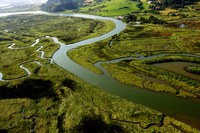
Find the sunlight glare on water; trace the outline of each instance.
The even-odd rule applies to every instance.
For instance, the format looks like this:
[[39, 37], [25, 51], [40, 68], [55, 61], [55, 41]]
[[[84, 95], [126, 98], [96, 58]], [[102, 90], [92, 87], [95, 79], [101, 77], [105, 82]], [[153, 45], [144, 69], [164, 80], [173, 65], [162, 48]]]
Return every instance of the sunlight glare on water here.
[[2, 10], [15, 7], [29, 5], [40, 5], [47, 2], [47, 0], [0, 0], [0, 10]]
[[23, 3], [29, 4], [33, 4], [44, 3], [48, 0], [0, 0], [0, 7], [7, 6], [14, 4], [25, 4]]

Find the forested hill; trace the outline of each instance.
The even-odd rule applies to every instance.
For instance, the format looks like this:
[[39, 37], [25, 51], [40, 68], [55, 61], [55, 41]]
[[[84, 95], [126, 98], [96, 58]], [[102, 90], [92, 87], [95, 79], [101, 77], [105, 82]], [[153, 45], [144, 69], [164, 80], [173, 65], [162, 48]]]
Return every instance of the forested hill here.
[[185, 6], [186, 5], [195, 4], [200, 1], [200, 0], [151, 0], [154, 1], [158, 4], [159, 4], [165, 8], [165, 7], [180, 8]]
[[81, 7], [82, 1], [83, 0], [48, 0], [47, 3], [42, 5], [41, 8], [42, 10], [50, 12], [56, 12], [63, 11], [68, 9], [72, 10], [74, 9], [78, 9], [79, 7], [80, 5]]
[[[41, 8], [42, 10], [50, 12], [57, 12], [67, 10], [76, 10], [83, 5], [86, 0], [48, 0], [47, 3], [42, 5]], [[161, 8], [159, 9], [163, 9], [167, 7], [176, 8], [181, 8], [185, 6], [185, 5], [194, 4], [197, 2], [199, 2], [200, 0], [149, 0], [147, 1], [152, 1], [153, 4], [154, 2], [155, 7], [158, 6]], [[94, 0], [94, 2], [98, 2], [96, 4], [100, 3], [104, 1], [113, 1], [111, 0]], [[142, 2], [142, 0], [138, 0], [136, 1], [140, 1], [141, 4]]]
[[200, 0], [155, 0], [157, 1], [164, 4], [175, 4], [173, 3], [180, 4], [192, 4], [197, 2]]

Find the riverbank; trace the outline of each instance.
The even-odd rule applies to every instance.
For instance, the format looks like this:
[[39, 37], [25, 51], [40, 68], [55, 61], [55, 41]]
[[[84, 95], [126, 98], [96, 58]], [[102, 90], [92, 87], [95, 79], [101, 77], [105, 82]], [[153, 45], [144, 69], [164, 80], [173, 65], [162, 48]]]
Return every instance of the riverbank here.
[[[142, 104], [164, 112], [180, 120], [182, 120], [195, 126], [199, 126], [196, 124], [200, 119], [196, 117], [190, 119], [189, 117], [185, 118], [187, 113], [195, 114], [199, 114], [195, 112], [194, 105], [189, 106], [185, 104], [183, 107], [182, 99], [176, 97], [189, 98], [197, 98], [198, 102], [199, 92], [199, 81], [194, 80], [179, 74], [156, 68], [144, 61], [146, 59], [155, 63], [159, 60], [158, 56], [172, 55], [169, 58], [163, 61], [185, 61], [199, 63], [199, 53], [197, 50], [198, 39], [195, 38], [199, 35], [199, 30], [191, 30], [195, 28], [190, 25], [186, 28], [175, 28], [170, 26], [171, 24], [162, 25], [156, 24], [143, 24], [136, 26], [133, 24], [128, 24], [128, 27], [122, 32], [104, 41], [91, 44], [93, 45], [84, 46], [74, 49], [67, 54], [78, 63], [91, 70], [99, 74], [99, 77], [103, 77], [109, 80], [109, 84], [106, 80], [103, 82], [109, 85], [106, 86], [102, 84], [97, 86], [101, 87], [110, 92], [132, 100]], [[122, 83], [133, 86], [134, 89], [137, 86], [144, 89], [140, 92], [136, 89], [132, 90], [127, 90], [128, 86], [123, 86], [123, 87], [114, 80], [112, 78], [116, 79]], [[148, 91], [143, 95], [139, 95], [148, 89], [158, 92], [163, 92], [166, 94], [155, 93]], [[184, 114], [180, 115], [181, 111], [187, 108], [194, 108]], [[124, 61], [118, 63], [113, 60], [124, 57]], [[148, 102], [138, 97], [147, 97], [151, 97]], [[175, 108], [179, 108], [179, 113], [170, 112]], [[184, 44], [184, 38], [188, 38], [188, 36], [195, 39], [188, 40]], [[151, 103], [156, 99], [161, 102], [155, 104]], [[88, 82], [93, 83], [88, 78], [83, 78]], [[163, 100], [164, 96], [169, 97], [168, 100]], [[162, 98], [160, 99], [155, 95], [162, 95]], [[114, 88], [121, 92], [117, 92], [110, 88]], [[171, 93], [176, 96], [169, 95], [165, 93]], [[195, 19], [195, 23], [199, 23], [199, 21]], [[176, 105], [169, 104], [174, 103], [177, 101]], [[110, 47], [110, 41], [112, 41], [112, 45]], [[133, 94], [131, 93], [137, 93], [137, 96]], [[120, 85], [124, 90], [120, 89]], [[100, 78], [95, 79], [100, 81]], [[193, 47], [190, 45], [196, 45]], [[131, 59], [126, 59], [130, 57]]]
[[[147, 91], [142, 91], [137, 93], [137, 88], [128, 87], [116, 81], [106, 77], [99, 76], [75, 63], [66, 56], [66, 52], [71, 49], [80, 46], [105, 39], [121, 32], [126, 27], [121, 21], [109, 18], [96, 17], [100, 19], [112, 20], [116, 23], [116, 27], [113, 31], [98, 37], [82, 41], [69, 45], [64, 44], [56, 38], [53, 38], [54, 42], [60, 45], [60, 47], [53, 55], [54, 62], [57, 64], [43, 65], [38, 68], [36, 63], [28, 65], [27, 68], [30, 69], [33, 74], [29, 77], [25, 79], [8, 82], [1, 82], [1, 98], [0, 102], [2, 103], [0, 107], [2, 111], [1, 131], [24, 131], [42, 131], [47, 132], [51, 131], [56, 132], [75, 131], [87, 131], [120, 132], [127, 132], [134, 131], [143, 132], [162, 131], [160, 132], [173, 131], [198, 132], [198, 130], [166, 116], [164, 114], [143, 106], [123, 99], [116, 96], [111, 95], [104, 91], [93, 86], [93, 85], [106, 90], [111, 93], [124, 97], [130, 100], [140, 102], [135, 99], [137, 94], [140, 94], [137, 96], [151, 96], [157, 98], [158, 95], [153, 95]], [[1, 53], [5, 53], [9, 52], [7, 49], [9, 43], [3, 43], [2, 46]], [[27, 49], [27, 59], [30, 55], [39, 59], [41, 57], [32, 55], [34, 48], [30, 49]], [[15, 54], [8, 56], [14, 58], [21, 57], [21, 54]], [[94, 17], [89, 15], [87, 15], [82, 17]], [[113, 87], [118, 90], [115, 93]], [[160, 95], [163, 99], [166, 95]], [[58, 65], [65, 69], [64, 70], [57, 66]], [[131, 95], [125, 97], [126, 93]], [[144, 105], [150, 104], [152, 103], [144, 103]], [[95, 127], [99, 124], [98, 128]], [[89, 126], [88, 123], [92, 123]], [[88, 127], [92, 127], [89, 130]], [[17, 53], [18, 50], [14, 51]]]

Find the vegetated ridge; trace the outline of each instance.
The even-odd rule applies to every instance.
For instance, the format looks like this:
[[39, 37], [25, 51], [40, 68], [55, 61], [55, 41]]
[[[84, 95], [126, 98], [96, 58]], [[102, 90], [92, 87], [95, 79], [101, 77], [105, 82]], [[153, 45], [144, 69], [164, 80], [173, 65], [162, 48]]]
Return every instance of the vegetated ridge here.
[[48, 0], [47, 3], [42, 5], [41, 8], [41, 9], [46, 11], [53, 12], [63, 11], [67, 9], [74, 10], [74, 9], [78, 9], [80, 5], [84, 2], [81, 0]]
[[[90, 6], [89, 3], [95, 3], [95, 5], [101, 4], [101, 3], [110, 1], [112, 0], [49, 0], [44, 4], [42, 4], [41, 9], [45, 11], [52, 12], [56, 12], [68, 10], [79, 10], [80, 7], [84, 7], [88, 5]], [[165, 9], [166, 7], [177, 8], [181, 8], [185, 6], [186, 5], [195, 4], [200, 1], [198, 0], [150, 0], [150, 2], [154, 5], [151, 5], [152, 8], [157, 9]], [[139, 2], [138, 6], [142, 5], [142, 0], [132, 0], [138, 2]], [[126, 8], [128, 8], [127, 6]]]

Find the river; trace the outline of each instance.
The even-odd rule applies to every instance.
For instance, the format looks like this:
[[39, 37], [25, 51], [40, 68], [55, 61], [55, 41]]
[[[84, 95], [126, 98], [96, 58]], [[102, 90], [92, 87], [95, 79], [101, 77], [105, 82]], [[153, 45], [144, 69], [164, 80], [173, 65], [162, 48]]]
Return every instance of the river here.
[[[93, 43], [99, 41], [103, 40], [121, 32], [121, 31], [125, 29], [126, 25], [119, 20], [113, 18], [79, 14], [55, 14], [58, 15], [64, 16], [79, 17], [93, 19], [97, 19], [108, 20], [112, 21], [116, 24], [116, 28], [112, 31], [108, 33], [101, 36], [71, 44], [66, 45], [62, 43], [56, 38], [51, 38], [60, 45], [60, 48], [55, 52], [53, 56], [53, 60], [57, 65], [79, 77], [83, 80], [91, 84], [107, 91], [112, 94], [122, 97], [134, 102], [134, 103], [138, 103], [154, 109], [159, 111], [167, 115], [189, 124], [200, 129], [200, 101], [190, 99], [190, 100], [177, 97], [175, 95], [163, 93], [158, 93], [136, 87], [131, 87], [123, 84], [112, 78], [109, 73], [105, 69], [103, 75], [99, 75], [87, 69], [76, 63], [65, 54], [70, 50], [77, 47]], [[0, 14], [0, 16], [16, 15], [23, 14], [49, 14], [42, 12], [25, 12], [21, 13]]]

